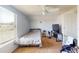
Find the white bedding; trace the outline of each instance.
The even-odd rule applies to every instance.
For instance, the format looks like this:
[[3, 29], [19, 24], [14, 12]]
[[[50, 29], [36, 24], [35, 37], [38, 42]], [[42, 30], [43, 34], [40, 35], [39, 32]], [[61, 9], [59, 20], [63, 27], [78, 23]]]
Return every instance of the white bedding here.
[[25, 35], [19, 39], [18, 38], [18, 42], [17, 43], [21, 45], [41, 45], [41, 32], [38, 30], [34, 30], [34, 31], [29, 33]]

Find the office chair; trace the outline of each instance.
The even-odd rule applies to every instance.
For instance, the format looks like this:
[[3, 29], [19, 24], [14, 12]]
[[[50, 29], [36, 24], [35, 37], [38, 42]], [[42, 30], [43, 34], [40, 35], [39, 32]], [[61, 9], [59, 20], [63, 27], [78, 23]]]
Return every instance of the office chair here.
[[[56, 41], [58, 41], [62, 40], [63, 36], [61, 30], [61, 28], [59, 24], [54, 24], [52, 25], [53, 31], [53, 37], [57, 38], [56, 39]], [[60, 37], [61, 35], [61, 39]]]

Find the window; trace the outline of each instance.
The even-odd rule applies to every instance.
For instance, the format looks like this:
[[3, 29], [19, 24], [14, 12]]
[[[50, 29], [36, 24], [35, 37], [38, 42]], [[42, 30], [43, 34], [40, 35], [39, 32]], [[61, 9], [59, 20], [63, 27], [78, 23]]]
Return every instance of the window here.
[[14, 13], [7, 9], [2, 7], [0, 7], [0, 44], [1, 44], [10, 40], [14, 39], [16, 36], [16, 28], [15, 17], [16, 15]]

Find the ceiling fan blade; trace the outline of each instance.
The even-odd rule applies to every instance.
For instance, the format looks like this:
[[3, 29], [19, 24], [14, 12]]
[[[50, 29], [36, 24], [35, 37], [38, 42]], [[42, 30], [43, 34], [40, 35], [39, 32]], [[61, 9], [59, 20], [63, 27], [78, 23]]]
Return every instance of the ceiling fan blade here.
[[42, 7], [42, 14], [44, 15], [48, 13], [48, 11], [45, 5], [43, 6]]

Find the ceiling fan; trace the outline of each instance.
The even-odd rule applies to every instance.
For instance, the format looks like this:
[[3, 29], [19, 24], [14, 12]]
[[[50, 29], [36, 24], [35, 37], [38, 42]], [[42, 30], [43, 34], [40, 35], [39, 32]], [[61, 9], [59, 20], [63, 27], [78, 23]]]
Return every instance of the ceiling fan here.
[[55, 12], [59, 11], [59, 8], [55, 8], [49, 7], [45, 5], [41, 7], [42, 11], [41, 13], [42, 15], [53, 14], [51, 13]]
[[45, 15], [49, 12], [48, 11], [46, 6], [42, 6], [41, 10], [42, 8], [42, 10], [41, 14], [44, 15]]

